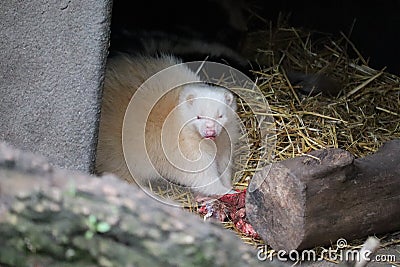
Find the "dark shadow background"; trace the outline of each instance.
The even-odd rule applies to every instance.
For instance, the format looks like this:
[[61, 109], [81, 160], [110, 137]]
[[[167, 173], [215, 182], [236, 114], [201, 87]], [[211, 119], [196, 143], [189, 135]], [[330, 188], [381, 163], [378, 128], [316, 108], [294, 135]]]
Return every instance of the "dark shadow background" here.
[[400, 2], [399, 0], [372, 1], [347, 1], [343, 0], [331, 1], [295, 1], [281, 0], [274, 3], [272, 8], [265, 6], [263, 13], [267, 17], [276, 17], [276, 10], [287, 12], [291, 12], [291, 26], [298, 26], [335, 34], [341, 31], [347, 34], [350, 30], [352, 24], [355, 21], [351, 36], [351, 40], [364, 57], [370, 59], [370, 66], [376, 69], [381, 69], [387, 65], [387, 71], [400, 76]]
[[[112, 20], [111, 49], [117, 48], [122, 41], [124, 33], [137, 30], [148, 31], [154, 30], [168, 32], [178, 35], [190, 36], [203, 39], [207, 41], [216, 41], [224, 43], [232, 47], [236, 47], [245, 33], [245, 30], [241, 28], [241, 19], [249, 16], [249, 8], [266, 20], [276, 23], [279, 13], [290, 14], [289, 25], [328, 33], [337, 34], [341, 31], [347, 35], [354, 24], [350, 39], [365, 58], [368, 59], [371, 67], [379, 70], [385, 67], [387, 71], [400, 76], [400, 0], [370, 1], [299, 1], [279, 0], [271, 1], [253, 0], [249, 1], [241, 0], [219, 0], [185, 1], [179, 0], [161, 1], [149, 0], [142, 2], [140, 6], [133, 1], [127, 0], [114, 0]], [[253, 17], [247, 25], [249, 30], [253, 30], [262, 24]], [[229, 20], [232, 16], [236, 16], [234, 24]]]

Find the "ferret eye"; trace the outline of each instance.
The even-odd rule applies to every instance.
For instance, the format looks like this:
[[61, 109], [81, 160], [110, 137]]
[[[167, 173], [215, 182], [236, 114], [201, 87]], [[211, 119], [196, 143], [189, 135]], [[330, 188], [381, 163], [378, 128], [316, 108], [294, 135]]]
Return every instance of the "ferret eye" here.
[[197, 116], [197, 119], [201, 119], [201, 117], [199, 116]]
[[222, 118], [223, 116], [224, 115], [219, 115], [219, 118]]

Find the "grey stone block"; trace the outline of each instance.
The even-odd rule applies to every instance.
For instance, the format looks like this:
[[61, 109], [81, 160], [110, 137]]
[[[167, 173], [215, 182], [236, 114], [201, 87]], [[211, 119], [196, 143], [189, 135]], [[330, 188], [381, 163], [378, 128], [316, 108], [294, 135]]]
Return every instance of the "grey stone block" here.
[[97, 131], [102, 83], [109, 39], [111, 0], [54, 0], [42, 1], [36, 0], [26, 1], [8, 0], [1, 3], [0, 11], [0, 140], [4, 140], [21, 149], [37, 152], [47, 157], [52, 164], [65, 168], [75, 169], [87, 172], [92, 171], [97, 137]]

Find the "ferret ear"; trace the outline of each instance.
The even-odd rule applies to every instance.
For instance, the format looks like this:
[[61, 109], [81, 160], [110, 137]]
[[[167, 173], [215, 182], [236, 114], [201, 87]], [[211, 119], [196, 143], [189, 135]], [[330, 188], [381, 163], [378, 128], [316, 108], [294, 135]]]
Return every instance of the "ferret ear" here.
[[192, 105], [193, 103], [193, 101], [195, 97], [193, 94], [188, 94], [187, 96], [186, 94], [185, 100], [188, 104]]
[[188, 88], [186, 88], [182, 90], [179, 97], [179, 103], [186, 103], [190, 105], [192, 105], [195, 98], [196, 97], [194, 92]]
[[225, 100], [226, 101], [224, 102], [230, 106], [232, 105], [234, 98], [233, 94], [230, 92], [228, 91], [224, 93]]

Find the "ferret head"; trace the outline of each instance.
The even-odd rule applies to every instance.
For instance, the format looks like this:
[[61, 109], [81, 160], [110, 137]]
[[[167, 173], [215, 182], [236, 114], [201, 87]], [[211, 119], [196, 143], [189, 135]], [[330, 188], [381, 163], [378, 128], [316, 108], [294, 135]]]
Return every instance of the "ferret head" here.
[[221, 132], [227, 123], [235, 116], [236, 106], [236, 102], [233, 94], [225, 88], [200, 84], [188, 85], [183, 88], [180, 94], [180, 106], [185, 125], [194, 129], [204, 138], [208, 138], [214, 140]]

